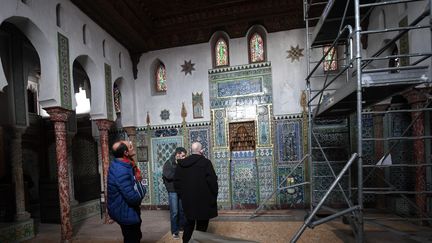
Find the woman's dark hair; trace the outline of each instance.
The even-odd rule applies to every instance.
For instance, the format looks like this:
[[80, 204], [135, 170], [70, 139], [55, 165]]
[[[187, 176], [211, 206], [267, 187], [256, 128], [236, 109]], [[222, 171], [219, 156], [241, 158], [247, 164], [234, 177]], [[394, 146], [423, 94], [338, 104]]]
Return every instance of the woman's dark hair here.
[[112, 152], [115, 158], [122, 158], [124, 154], [125, 151], [128, 151], [128, 148], [126, 144], [125, 143], [121, 143], [117, 148], [117, 149]]

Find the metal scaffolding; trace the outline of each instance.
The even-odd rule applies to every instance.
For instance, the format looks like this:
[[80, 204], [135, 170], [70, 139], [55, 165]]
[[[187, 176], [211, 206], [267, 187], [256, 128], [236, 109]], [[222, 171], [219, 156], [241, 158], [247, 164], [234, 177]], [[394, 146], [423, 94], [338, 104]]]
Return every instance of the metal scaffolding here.
[[[350, 224], [357, 242], [364, 242], [364, 223], [370, 220], [431, 220], [430, 215], [423, 213], [417, 217], [370, 217], [364, 215], [364, 196], [368, 194], [379, 195], [390, 195], [397, 194], [414, 208], [418, 207], [407, 196], [420, 194], [431, 195], [432, 191], [424, 190], [401, 190], [394, 186], [385, 178], [381, 178], [386, 186], [376, 185], [364, 188], [365, 183], [376, 171], [391, 167], [400, 168], [410, 168], [431, 167], [431, 161], [412, 164], [408, 163], [392, 164], [384, 163], [401, 141], [424, 141], [432, 139], [429, 135], [413, 136], [408, 133], [423, 113], [431, 111], [432, 98], [428, 96], [422, 108], [411, 109], [376, 111], [366, 109], [393, 96], [422, 85], [429, 86], [431, 82], [432, 70], [432, 27], [431, 9], [432, 0], [390, 0], [386, 1], [372, 0], [314, 0], [304, 0], [304, 17], [306, 25], [306, 46], [307, 70], [306, 87], [308, 99], [308, 133], [309, 154], [308, 158], [310, 194], [310, 212], [301, 227], [290, 241], [295, 243], [307, 228], [312, 228], [340, 217], [342, 217]], [[341, 169], [333, 169], [335, 162], [329, 159], [314, 129], [317, 119], [340, 117], [347, 118], [354, 113], [355, 147]], [[395, 112], [408, 112], [413, 114], [410, 122], [400, 136], [386, 137], [364, 137], [362, 116], [370, 114], [389, 114]], [[405, 26], [368, 30], [362, 30], [375, 9], [393, 5], [402, 5], [407, 9], [412, 4], [423, 4], [427, 6], [410, 12], [410, 22]], [[417, 53], [412, 52], [384, 54], [406, 35], [428, 30], [430, 47], [428, 51]], [[389, 146], [380, 160], [373, 164], [363, 164], [363, 143], [378, 141], [386, 142]], [[362, 38], [383, 33], [395, 33], [384, 45], [368, 57], [361, 49]], [[333, 181], [322, 196], [314, 192], [317, 178], [314, 172], [320, 165], [327, 165]], [[339, 69], [333, 72], [319, 72], [321, 66], [328, 60], [333, 61], [333, 48], [344, 50], [343, 58], [337, 59], [343, 62]], [[335, 190], [342, 195], [346, 208], [336, 209], [325, 205], [326, 200]], [[316, 215], [321, 209], [333, 213], [329, 216], [317, 220]], [[325, 161], [317, 161], [313, 155], [313, 150], [318, 150]], [[373, 65], [383, 60], [396, 65], [384, 67]], [[319, 60], [315, 60], [317, 51], [324, 47], [328, 47]], [[351, 171], [355, 172], [356, 182], [351, 181]], [[409, 61], [400, 65], [401, 59]]]

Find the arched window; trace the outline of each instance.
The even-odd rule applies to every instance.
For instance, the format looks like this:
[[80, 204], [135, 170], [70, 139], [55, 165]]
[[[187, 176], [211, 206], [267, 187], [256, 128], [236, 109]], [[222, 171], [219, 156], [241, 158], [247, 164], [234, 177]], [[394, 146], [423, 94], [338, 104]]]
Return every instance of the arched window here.
[[336, 48], [332, 48], [330, 51], [330, 47], [332, 46], [326, 46], [323, 48], [324, 56], [328, 51], [328, 53], [325, 57], [325, 59], [323, 63], [324, 67], [324, 72], [332, 71], [336, 71], [338, 68], [337, 56], [337, 52]]
[[228, 59], [229, 61], [229, 56], [228, 45], [226, 41], [223, 37], [221, 37], [216, 41], [214, 50], [215, 54], [215, 65], [216, 67], [221, 66], [226, 66], [229, 64]]
[[56, 6], [56, 23], [57, 27], [61, 27], [61, 6], [62, 5], [58, 4]]
[[105, 42], [107, 41], [103, 40], [102, 42], [102, 46], [103, 56], [105, 59], [106, 55], [106, 47]]
[[85, 23], [82, 28], [82, 30], [83, 44], [86, 45], [87, 43], [87, 27]]
[[118, 113], [122, 112], [121, 111], [121, 95], [120, 90], [117, 84], [118, 83], [114, 83], [113, 91], [114, 101], [115, 112]]
[[122, 54], [120, 51], [118, 55], [119, 68], [121, 69], [122, 67]]
[[165, 66], [163, 63], [159, 63], [156, 68], [155, 76], [156, 84], [156, 91], [159, 92], [163, 92], [167, 91], [167, 85], [166, 70]]
[[262, 37], [259, 33], [256, 32], [252, 34], [249, 40], [249, 48], [250, 62], [253, 63], [257, 62], [261, 62], [265, 61], [264, 45], [264, 41]]

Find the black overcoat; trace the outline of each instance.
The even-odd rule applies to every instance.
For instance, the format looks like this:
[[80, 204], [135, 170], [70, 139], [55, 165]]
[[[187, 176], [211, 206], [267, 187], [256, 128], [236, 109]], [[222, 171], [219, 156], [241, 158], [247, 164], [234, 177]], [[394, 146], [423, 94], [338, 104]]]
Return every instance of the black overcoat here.
[[182, 160], [178, 160], [178, 165], [176, 168], [174, 186], [181, 199], [184, 212], [187, 219], [202, 220], [213, 218], [217, 216], [217, 201], [218, 187], [217, 178], [211, 161], [205, 158], [203, 155], [193, 154]]

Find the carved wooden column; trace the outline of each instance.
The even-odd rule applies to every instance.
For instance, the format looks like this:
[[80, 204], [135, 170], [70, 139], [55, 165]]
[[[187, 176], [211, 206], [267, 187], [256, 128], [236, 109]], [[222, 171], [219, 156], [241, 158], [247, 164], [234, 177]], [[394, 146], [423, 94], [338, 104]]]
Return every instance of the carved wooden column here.
[[[376, 138], [384, 138], [384, 125], [383, 123], [385, 114], [383, 113], [373, 114], [374, 136]], [[384, 155], [384, 140], [375, 140], [374, 143], [375, 161], [378, 162]], [[380, 178], [385, 178], [384, 169], [377, 169], [375, 173], [376, 173], [375, 181], [376, 187], [385, 187], [385, 182]], [[386, 208], [385, 201], [385, 196], [377, 194], [376, 197], [376, 208]], [[382, 105], [376, 105], [373, 107], [373, 111], [382, 112], [388, 108], [388, 104]]]
[[26, 220], [30, 218], [30, 214], [25, 210], [25, 200], [23, 172], [22, 163], [22, 136], [26, 128], [20, 127], [13, 127], [13, 137], [11, 145], [11, 151], [12, 169], [13, 181], [15, 185], [15, 192], [16, 210], [15, 221], [22, 221]]
[[[425, 94], [425, 90], [412, 90], [405, 94], [405, 96], [409, 102], [412, 109], [418, 109], [423, 108], [427, 99]], [[415, 111], [410, 113], [413, 120], [417, 118], [412, 128], [412, 136], [424, 136], [425, 129], [424, 128], [424, 113], [421, 111], [415, 112]], [[418, 164], [425, 164], [425, 146], [424, 139], [417, 139], [413, 141], [413, 151], [414, 149], [413, 158], [414, 162]], [[426, 191], [426, 166], [416, 166], [415, 190], [419, 192], [422, 191]], [[416, 194], [415, 199], [418, 209], [417, 213], [419, 217], [425, 216], [427, 208], [426, 199], [427, 199], [425, 194]]]
[[59, 197], [60, 201], [61, 231], [61, 242], [69, 242], [72, 237], [72, 229], [70, 211], [69, 178], [68, 174], [67, 145], [67, 137], [66, 124], [68, 117], [72, 112], [68, 110], [58, 107], [52, 108], [45, 108], [54, 124], [56, 143], [56, 156], [57, 160], [58, 182]]
[[107, 211], [107, 176], [109, 165], [109, 140], [108, 133], [110, 128], [113, 124], [115, 122], [105, 119], [99, 119], [101, 120], [96, 120], [96, 123], [98, 127], [102, 154], [103, 182], [104, 197], [105, 201], [104, 206], [104, 223], [106, 224], [110, 223], [110, 218]]

